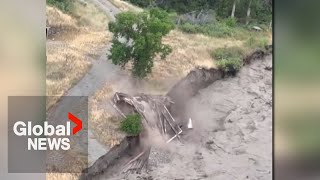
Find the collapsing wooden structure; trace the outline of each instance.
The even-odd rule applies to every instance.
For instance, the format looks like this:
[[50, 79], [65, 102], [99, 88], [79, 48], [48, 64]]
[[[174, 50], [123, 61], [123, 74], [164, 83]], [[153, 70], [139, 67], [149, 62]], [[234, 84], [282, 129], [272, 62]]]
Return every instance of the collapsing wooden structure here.
[[182, 130], [175, 120], [172, 116], [167, 107], [174, 103], [170, 99], [169, 97], [163, 96], [152, 95], [140, 94], [133, 96], [128, 95], [123, 93], [115, 93], [112, 104], [113, 106], [121, 116], [126, 117], [125, 113], [127, 114], [131, 112], [122, 112], [127, 110], [125, 109], [124, 104], [130, 105], [134, 109], [135, 113], [139, 113], [143, 119], [142, 121], [144, 128], [147, 128], [153, 130], [157, 129], [161, 134], [166, 135], [172, 135], [172, 137], [166, 141], [169, 142], [176, 138], [179, 138], [179, 136], [182, 132]]
[[168, 143], [175, 139], [180, 137], [182, 130], [177, 122], [173, 117], [168, 109], [174, 102], [171, 101], [169, 97], [165, 96], [156, 95], [138, 94], [133, 96], [123, 93], [117, 92], [110, 102], [119, 115], [125, 118], [127, 114], [137, 113], [141, 115], [142, 119], [143, 130], [139, 136], [129, 136], [122, 140], [119, 145], [114, 146], [109, 152], [101, 157], [90, 167], [84, 170], [80, 179], [101, 179], [113, 177], [115, 175], [120, 173], [127, 174], [130, 172], [140, 172], [147, 167], [151, 146], [150, 142], [148, 140], [148, 135], [156, 131], [160, 132]]
[[[196, 68], [180, 81], [164, 96], [160, 96], [141, 94], [133, 96], [122, 93], [116, 93], [112, 99], [111, 103], [116, 110], [122, 117], [126, 117], [127, 114], [138, 113], [143, 117], [143, 122], [144, 130], [139, 136], [127, 137], [122, 140], [119, 145], [114, 146], [108, 153], [102, 156], [90, 167], [84, 170], [80, 178], [81, 180], [104, 179], [108, 179], [116, 175], [118, 178], [120, 173], [134, 172], [141, 172], [141, 170], [147, 166], [151, 147], [150, 142], [144, 141], [148, 136], [148, 131], [158, 130], [166, 138], [168, 134], [167, 142], [169, 142], [176, 138], [180, 138], [182, 132], [181, 125], [185, 130], [185, 127], [192, 128], [192, 122], [186, 115], [186, 102], [195, 95], [202, 89], [207, 87], [215, 81], [231, 75], [214, 68], [209, 69], [201, 68]], [[261, 59], [272, 52], [272, 46], [267, 46], [264, 50], [259, 49], [254, 52], [243, 59], [244, 65], [248, 64], [255, 59]]]

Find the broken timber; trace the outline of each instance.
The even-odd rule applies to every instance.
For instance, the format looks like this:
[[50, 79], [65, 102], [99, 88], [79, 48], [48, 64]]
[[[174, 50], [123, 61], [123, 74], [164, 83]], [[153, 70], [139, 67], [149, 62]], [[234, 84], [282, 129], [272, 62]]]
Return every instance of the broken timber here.
[[[80, 178], [81, 180], [104, 179], [108, 179], [114, 175], [119, 176], [119, 173], [137, 172], [141, 172], [143, 168], [147, 167], [151, 146], [145, 139], [148, 135], [148, 130], [158, 129], [163, 135], [170, 135], [171, 137], [167, 142], [171, 141], [183, 132], [179, 125], [189, 124], [181, 121], [187, 121], [187, 118], [183, 117], [185, 113], [185, 103], [202, 89], [207, 87], [215, 81], [228, 76], [229, 75], [215, 68], [208, 69], [202, 68], [197, 68], [180, 81], [168, 92], [166, 96], [158, 96], [142, 94], [132, 96], [122, 93], [116, 93], [111, 104], [119, 114], [123, 117], [131, 113], [139, 113], [143, 118], [142, 124], [143, 122], [144, 129], [140, 136], [127, 137], [121, 141], [121, 143], [115, 146], [106, 154], [102, 156], [90, 167], [84, 170]], [[257, 50], [245, 58], [243, 60], [244, 64], [250, 64], [251, 61], [262, 58], [272, 52], [272, 46], [268, 46], [263, 50]], [[190, 118], [191, 125], [187, 125], [188, 128], [192, 128], [192, 123]]]
[[179, 134], [181, 134], [182, 130], [179, 126], [175, 121], [171, 114], [166, 106], [171, 106], [169, 105], [173, 103], [168, 97], [162, 96], [139, 94], [135, 96], [131, 96], [123, 93], [115, 93], [112, 104], [116, 110], [121, 116], [125, 117], [124, 113], [119, 109], [122, 109], [117, 106], [121, 106], [121, 102], [127, 103], [133, 107], [136, 112], [140, 114], [143, 118], [143, 124], [145, 128], [149, 128], [154, 129], [157, 127], [161, 134], [170, 134], [166, 127], [170, 127], [173, 133], [173, 137], [178, 137], [179, 139]]
[[140, 94], [133, 96], [122, 93], [116, 93], [110, 103], [119, 115], [124, 118], [126, 115], [134, 113], [139, 113], [142, 118], [143, 130], [139, 136], [126, 137], [120, 144], [115, 146], [106, 154], [101, 157], [90, 167], [84, 170], [81, 176], [80, 180], [95, 179], [101, 179], [109, 178], [120, 173], [126, 174], [130, 172], [141, 172], [143, 168], [147, 169], [148, 160], [151, 148], [151, 146], [147, 139], [148, 134], [154, 132], [152, 131], [157, 130], [162, 134], [165, 139], [167, 136], [172, 137], [167, 140], [167, 143], [171, 142], [173, 139], [178, 138], [182, 131], [179, 125], [170, 113], [168, 109], [173, 103], [170, 98], [163, 96]]

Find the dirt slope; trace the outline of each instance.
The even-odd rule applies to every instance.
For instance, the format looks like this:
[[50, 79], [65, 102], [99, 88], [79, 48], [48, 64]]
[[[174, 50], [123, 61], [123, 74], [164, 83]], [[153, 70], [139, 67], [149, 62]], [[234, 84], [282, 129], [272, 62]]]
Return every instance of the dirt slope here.
[[194, 129], [187, 133], [184, 137], [183, 144], [177, 142], [165, 148], [160, 146], [151, 153], [150, 160], [150, 171], [148, 175], [141, 175], [144, 177], [149, 177], [155, 179], [261, 179], [271, 179], [272, 175], [272, 72], [264, 68], [272, 66], [272, 57], [269, 56], [263, 61], [258, 60], [243, 68], [237, 77], [220, 80], [215, 82], [207, 88], [202, 91], [188, 102], [188, 114], [193, 120]]
[[[271, 63], [271, 57], [262, 63], [258, 61], [243, 69], [236, 78], [231, 79], [219, 80], [204, 90], [189, 102], [190, 113], [189, 115], [194, 121], [194, 128], [186, 138], [187, 143], [183, 146], [179, 144], [173, 144], [169, 147], [161, 150], [154, 150], [150, 158], [150, 167], [152, 171], [147, 176], [151, 176], [155, 179], [173, 179], [177, 178], [192, 179], [245, 179], [248, 175], [248, 179], [271, 179], [271, 173], [271, 108], [270, 104], [272, 87], [271, 72], [264, 69], [264, 66]], [[112, 65], [105, 56], [107, 49], [100, 54], [102, 54], [101, 59], [95, 63], [89, 73], [75, 86], [68, 93], [68, 95], [80, 95], [89, 96], [106, 83], [115, 78], [116, 74], [120, 72], [119, 68]], [[89, 132], [89, 148], [89, 153], [91, 162], [99, 157], [108, 150], [94, 139], [96, 138]], [[93, 0], [99, 5], [110, 15], [116, 12], [113, 8], [108, 8], [111, 4], [106, 6], [102, 0]], [[260, 153], [265, 151], [265, 155]]]
[[[118, 173], [113, 179], [186, 179], [271, 179], [272, 173], [272, 105], [272, 59], [270, 55], [263, 59], [258, 59], [243, 68], [237, 76], [218, 80], [202, 90], [188, 101], [184, 102], [187, 105], [186, 116], [193, 119], [193, 129], [184, 131], [181, 137], [181, 142], [176, 141], [166, 144], [160, 136], [156, 134], [149, 138], [150, 142], [153, 146], [149, 160], [149, 172], [138, 175], [132, 174], [126, 177]], [[100, 178], [106, 178], [102, 173]]]

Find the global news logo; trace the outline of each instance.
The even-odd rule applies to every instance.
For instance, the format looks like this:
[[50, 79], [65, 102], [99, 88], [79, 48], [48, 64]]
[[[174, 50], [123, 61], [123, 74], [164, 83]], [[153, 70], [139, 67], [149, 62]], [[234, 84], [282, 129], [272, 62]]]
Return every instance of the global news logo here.
[[[18, 121], [14, 123], [13, 130], [14, 134], [18, 136], [28, 136], [27, 143], [27, 150], [70, 150], [70, 136], [75, 134], [79, 132], [82, 128], [82, 120], [72, 114], [72, 113], [68, 112], [68, 118], [70, 121], [67, 121], [66, 124], [54, 125], [50, 124], [46, 121], [41, 125], [33, 125], [31, 121], [29, 121], [26, 123], [22, 121]], [[71, 132], [71, 124], [70, 120], [76, 125], [72, 130], [72, 135]]]

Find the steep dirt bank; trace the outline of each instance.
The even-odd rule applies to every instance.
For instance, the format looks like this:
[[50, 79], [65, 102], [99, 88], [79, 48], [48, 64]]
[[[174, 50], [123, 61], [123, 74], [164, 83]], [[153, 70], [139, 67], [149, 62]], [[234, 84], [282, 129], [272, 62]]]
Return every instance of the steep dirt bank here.
[[[153, 177], [153, 179], [271, 179], [272, 174], [272, 73], [269, 68], [272, 67], [272, 56], [267, 56], [264, 61], [256, 60], [251, 65], [244, 67], [236, 77], [218, 80], [203, 90], [198, 94], [185, 103], [186, 107], [187, 116], [192, 118], [194, 124], [194, 129], [190, 130], [183, 135], [183, 144], [177, 142], [168, 146], [160, 151], [157, 149], [151, 152], [150, 159], [150, 172], [145, 177]], [[168, 159], [167, 163], [159, 162], [162, 159]], [[158, 153], [162, 151], [166, 153]]]
[[[250, 62], [252, 57], [261, 57], [267, 54], [261, 51], [257, 51], [250, 56], [245, 61], [248, 65], [244, 67], [236, 77], [230, 77], [222, 72], [214, 69], [208, 70], [198, 69], [191, 73], [176, 85], [167, 95], [178, 101], [174, 105], [178, 106], [170, 111], [179, 114], [183, 109], [184, 115], [180, 117], [180, 125], [185, 126], [186, 117], [193, 119], [194, 129], [189, 131], [185, 130], [182, 136], [182, 144], [178, 142], [174, 143], [166, 144], [157, 138], [157, 142], [151, 143], [155, 148], [152, 149], [149, 162], [150, 172], [144, 175], [140, 175], [141, 178], [170, 179], [182, 178], [191, 179], [210, 179], [214, 178], [221, 179], [243, 179], [247, 178], [252, 179], [267, 179], [271, 177], [271, 134], [272, 130], [271, 109], [272, 101], [271, 97], [272, 91], [272, 60], [271, 56]], [[98, 166], [90, 168], [92, 172], [97, 174], [101, 178], [105, 172], [107, 172], [108, 161], [105, 167], [101, 169], [96, 169]], [[109, 160], [110, 152], [103, 157]], [[115, 179], [122, 179], [118, 175]], [[105, 164], [101, 160], [100, 165]], [[114, 151], [120, 150], [115, 147]], [[112, 160], [114, 164], [118, 162]], [[134, 179], [138, 177], [131, 177]]]
[[[167, 94], [175, 103], [169, 108], [174, 117], [179, 121], [184, 121], [188, 119], [186, 115], [186, 100], [188, 100], [197, 94], [199, 90], [203, 89], [207, 87], [217, 80], [227, 77], [233, 77], [235, 74], [230, 74], [214, 68], [206, 69], [208, 68], [197, 68], [192, 71], [184, 78], [174, 85], [171, 89]], [[264, 59], [267, 55], [271, 54], [272, 50], [271, 44], [264, 49], [258, 49], [253, 52], [245, 57], [243, 61], [244, 61], [244, 65], [249, 65], [252, 61]], [[270, 71], [272, 67], [267, 67]], [[183, 124], [186, 122], [181, 122], [179, 123]]]

